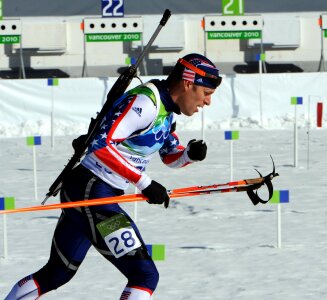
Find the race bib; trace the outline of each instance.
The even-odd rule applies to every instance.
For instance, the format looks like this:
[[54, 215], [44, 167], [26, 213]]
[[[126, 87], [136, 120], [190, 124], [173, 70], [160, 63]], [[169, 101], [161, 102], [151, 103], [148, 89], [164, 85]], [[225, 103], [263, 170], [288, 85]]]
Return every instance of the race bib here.
[[117, 258], [118, 258], [141, 246], [141, 243], [137, 236], [128, 219], [124, 215], [120, 214], [115, 216], [96, 225], [100, 233], [107, 245], [112, 254]]

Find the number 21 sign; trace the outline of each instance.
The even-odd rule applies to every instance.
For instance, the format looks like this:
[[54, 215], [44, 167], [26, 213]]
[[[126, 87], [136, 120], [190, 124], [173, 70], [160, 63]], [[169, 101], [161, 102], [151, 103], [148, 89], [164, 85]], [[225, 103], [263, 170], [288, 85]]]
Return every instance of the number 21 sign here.
[[222, 0], [222, 14], [226, 16], [231, 15], [231, 16], [244, 15], [244, 0]]
[[124, 0], [102, 0], [102, 17], [123, 17], [124, 15]]

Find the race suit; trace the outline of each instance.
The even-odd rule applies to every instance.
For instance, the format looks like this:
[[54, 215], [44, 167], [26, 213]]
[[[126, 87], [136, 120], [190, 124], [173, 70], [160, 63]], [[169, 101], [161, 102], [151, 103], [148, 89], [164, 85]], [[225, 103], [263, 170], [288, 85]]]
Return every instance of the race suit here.
[[[174, 132], [174, 114], [180, 114], [179, 109], [171, 98], [165, 81], [156, 80], [130, 90], [115, 102], [103, 121], [101, 128], [92, 142], [84, 159], [64, 180], [61, 190], [61, 201], [65, 202], [122, 195], [130, 182], [134, 183], [141, 191], [152, 181], [144, 171], [155, 152], [159, 152], [162, 161], [167, 165], [175, 168], [182, 167], [192, 162], [188, 157], [184, 147], [180, 145], [177, 136]], [[92, 206], [64, 209], [56, 227], [52, 242], [50, 258], [46, 265], [35, 273], [25, 277], [16, 284], [5, 300], [22, 299], [26, 300], [35, 299], [46, 292], [56, 289], [66, 283], [73, 277], [92, 245], [121, 272], [126, 276], [128, 282], [120, 298], [130, 300], [139, 299], [146, 300], [150, 298], [157, 285], [159, 278], [159, 274], [136, 225], [124, 210], [117, 204]]]
[[113, 108], [106, 117], [100, 131], [97, 135], [92, 143], [86, 156], [82, 162], [83, 165], [104, 181], [113, 187], [124, 190], [128, 187], [128, 182], [132, 182], [141, 190], [151, 182], [150, 178], [143, 172], [150, 161], [154, 153], [158, 151], [164, 163], [169, 166], [176, 168], [184, 166], [190, 162], [186, 153], [184, 153], [184, 147], [180, 145], [177, 136], [173, 132], [174, 113], [180, 114], [178, 107], [173, 102], [167, 90], [161, 87], [165, 84], [159, 81], [155, 81], [133, 89], [117, 101], [115, 103]]

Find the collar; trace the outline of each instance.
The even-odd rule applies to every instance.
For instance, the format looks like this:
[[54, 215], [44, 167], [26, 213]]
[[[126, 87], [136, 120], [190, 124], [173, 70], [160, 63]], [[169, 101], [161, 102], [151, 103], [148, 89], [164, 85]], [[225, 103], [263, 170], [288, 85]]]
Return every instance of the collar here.
[[166, 80], [161, 80], [155, 79], [150, 81], [156, 86], [159, 91], [160, 96], [161, 100], [164, 105], [166, 110], [169, 112], [173, 112], [177, 114], [181, 114], [179, 107], [174, 103], [170, 95]]

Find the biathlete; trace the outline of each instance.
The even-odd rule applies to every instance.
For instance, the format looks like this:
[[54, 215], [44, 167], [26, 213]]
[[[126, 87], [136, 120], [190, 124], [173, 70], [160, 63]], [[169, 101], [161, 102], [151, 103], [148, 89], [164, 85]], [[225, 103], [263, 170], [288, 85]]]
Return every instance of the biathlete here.
[[[104, 119], [101, 127], [88, 149], [87, 154], [78, 166], [73, 169], [63, 182], [60, 195], [62, 203], [85, 199], [90, 199], [122, 195], [131, 181], [147, 198], [150, 204], [163, 204], [167, 209], [170, 201], [166, 188], [151, 178], [144, 172], [153, 155], [158, 152], [164, 164], [173, 168], [179, 168], [204, 159], [208, 148], [203, 140], [191, 140], [186, 147], [181, 145], [175, 131], [175, 114], [193, 115], [199, 108], [210, 104], [212, 95], [222, 80], [216, 67], [210, 60], [199, 54], [189, 54], [178, 60], [174, 68], [166, 80], [154, 80], [130, 90], [116, 100]], [[46, 265], [36, 272], [23, 278], [16, 283], [5, 300], [33, 300], [65, 284], [74, 276], [91, 246], [92, 246], [117, 268], [127, 279], [127, 284], [119, 300], [149, 300], [158, 285], [159, 275], [155, 265], [147, 250], [139, 230], [129, 215], [117, 204], [106, 205], [64, 209], [59, 219], [53, 236], [50, 257]]]

